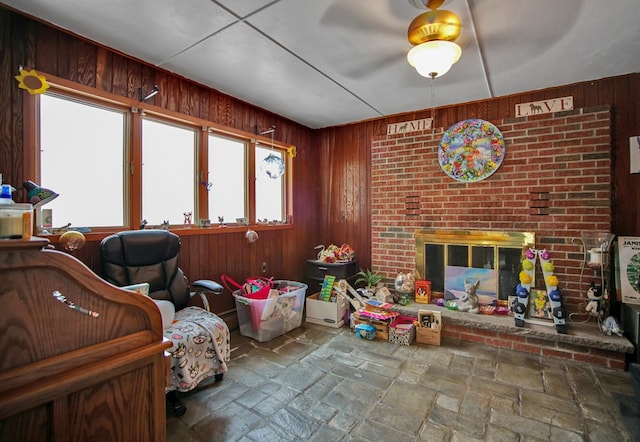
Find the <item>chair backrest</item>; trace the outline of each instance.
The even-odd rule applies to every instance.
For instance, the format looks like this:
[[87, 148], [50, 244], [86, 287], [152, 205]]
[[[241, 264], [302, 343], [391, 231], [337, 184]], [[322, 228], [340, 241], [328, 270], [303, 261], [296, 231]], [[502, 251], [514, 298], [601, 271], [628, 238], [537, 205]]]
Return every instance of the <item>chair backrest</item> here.
[[190, 291], [188, 280], [178, 265], [179, 254], [181, 243], [179, 237], [173, 233], [166, 230], [133, 230], [113, 234], [103, 239], [100, 245], [100, 254], [103, 274], [103, 278], [115, 285], [122, 286], [143, 283], [149, 283], [149, 296], [155, 299], [172, 301], [177, 311], [189, 305]]

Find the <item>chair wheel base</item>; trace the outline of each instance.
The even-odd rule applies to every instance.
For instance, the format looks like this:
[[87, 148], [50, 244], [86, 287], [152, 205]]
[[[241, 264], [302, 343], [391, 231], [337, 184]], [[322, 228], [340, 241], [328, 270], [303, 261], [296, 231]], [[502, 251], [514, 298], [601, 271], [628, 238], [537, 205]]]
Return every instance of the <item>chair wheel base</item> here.
[[186, 413], [186, 406], [182, 402], [177, 396], [177, 391], [172, 391], [166, 394], [167, 403], [169, 408], [176, 417], [180, 417]]

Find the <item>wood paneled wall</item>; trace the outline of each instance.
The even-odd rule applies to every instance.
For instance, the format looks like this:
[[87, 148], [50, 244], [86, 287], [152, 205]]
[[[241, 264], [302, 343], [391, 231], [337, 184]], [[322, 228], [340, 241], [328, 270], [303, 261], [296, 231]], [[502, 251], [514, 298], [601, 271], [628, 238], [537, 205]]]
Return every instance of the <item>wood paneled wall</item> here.
[[[404, 114], [320, 130], [312, 130], [256, 107], [68, 34], [0, 7], [0, 122], [0, 170], [6, 182], [18, 183], [27, 178], [25, 169], [23, 137], [22, 90], [18, 90], [14, 78], [20, 65], [123, 96], [136, 98], [138, 87], [147, 90], [157, 83], [162, 91], [153, 99], [156, 106], [209, 120], [215, 123], [249, 132], [276, 123], [279, 141], [297, 146], [298, 156], [295, 160], [294, 199], [295, 228], [261, 232], [257, 244], [249, 245], [241, 233], [185, 236], [181, 264], [191, 279], [217, 276], [223, 272], [239, 278], [260, 272], [262, 263], [267, 261], [267, 273], [282, 278], [303, 280], [305, 260], [314, 256], [313, 247], [318, 244], [349, 243], [356, 249], [360, 267], [367, 268], [371, 266], [369, 190], [370, 186], [371, 138], [386, 134], [386, 124], [430, 117], [432, 109]], [[470, 118], [480, 118], [492, 121], [515, 117], [515, 104], [549, 98], [573, 96], [575, 109], [609, 104], [613, 114], [613, 156], [614, 196], [612, 202], [615, 233], [619, 235], [640, 235], [640, 222], [638, 215], [640, 176], [629, 174], [629, 136], [640, 134], [638, 109], [640, 105], [640, 74], [636, 73], [560, 87], [439, 108], [435, 110], [436, 127], [447, 128], [458, 121]], [[89, 243], [76, 254], [92, 268], [98, 269], [97, 243]], [[234, 302], [227, 296], [222, 304], [229, 307]]]
[[[269, 112], [172, 74], [145, 64], [0, 7], [0, 153], [0, 170], [4, 181], [17, 186], [26, 179], [33, 179], [25, 162], [30, 146], [24, 146], [23, 125], [32, 123], [24, 120], [23, 109], [23, 90], [18, 89], [15, 78], [21, 66], [115, 94], [137, 100], [139, 87], [148, 92], [157, 83], [161, 92], [153, 98], [153, 104], [171, 111], [203, 119], [231, 128], [253, 133], [259, 128], [277, 125], [276, 140], [297, 146], [297, 157], [293, 160], [294, 178], [294, 228], [258, 231], [259, 240], [249, 245], [244, 236], [245, 230], [231, 229], [208, 234], [184, 235], [180, 265], [191, 280], [209, 278], [218, 280], [221, 273], [228, 273], [237, 280], [262, 273], [262, 262], [267, 264], [267, 277], [303, 281], [306, 261], [315, 255], [314, 247], [318, 244], [319, 185], [315, 168], [319, 161], [319, 150], [314, 145], [317, 136], [313, 130]], [[99, 273], [99, 235], [90, 235], [87, 245], [73, 254]], [[216, 312], [236, 308], [230, 293], [217, 299]], [[77, 167], [93, 167], [84, 159], [79, 159]]]

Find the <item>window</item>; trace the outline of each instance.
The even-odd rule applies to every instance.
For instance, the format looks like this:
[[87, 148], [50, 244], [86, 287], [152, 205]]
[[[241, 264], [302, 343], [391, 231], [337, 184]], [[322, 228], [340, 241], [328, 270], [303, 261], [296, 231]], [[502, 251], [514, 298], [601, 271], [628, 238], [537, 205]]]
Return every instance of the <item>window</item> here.
[[272, 178], [268, 176], [260, 166], [269, 155], [275, 155], [284, 162], [284, 157], [283, 153], [267, 148], [256, 146], [256, 181], [256, 219], [264, 221], [281, 222], [285, 221], [284, 186], [284, 175], [277, 178]]
[[210, 122], [170, 112], [148, 105], [141, 111], [139, 102], [82, 86], [76, 91], [77, 85], [61, 79], [48, 78], [52, 86], [46, 94], [29, 97], [36, 120], [34, 138], [37, 151], [33, 159], [34, 169], [28, 178], [59, 193], [59, 197], [48, 204], [45, 209], [51, 209], [54, 229], [69, 223], [74, 227], [88, 227], [93, 230], [106, 231], [138, 228], [144, 219], [152, 227], [167, 221], [174, 227], [182, 225], [187, 215], [195, 226], [201, 219], [230, 226], [236, 224], [286, 224], [291, 214], [290, 164], [286, 167], [284, 175], [272, 178], [261, 170], [263, 159], [274, 155], [286, 164], [289, 158], [283, 145], [241, 132], [212, 128]]
[[71, 223], [75, 227], [94, 226], [92, 227], [125, 226], [124, 173], [126, 147], [125, 138], [127, 111], [103, 107], [91, 102], [49, 93], [40, 97], [40, 185], [54, 190], [61, 195], [45, 207], [52, 210], [52, 222], [54, 227]]
[[196, 133], [193, 129], [146, 118], [142, 119], [142, 218], [152, 225], [158, 225], [166, 221], [174, 225], [184, 222], [185, 213], [195, 214], [196, 179], [195, 174]]
[[212, 134], [210, 133], [208, 146], [209, 150], [208, 157], [208, 180], [203, 184], [209, 188], [208, 197], [209, 213], [214, 221], [234, 222], [241, 218], [248, 218], [246, 203], [248, 195], [246, 166], [247, 162], [247, 143]]

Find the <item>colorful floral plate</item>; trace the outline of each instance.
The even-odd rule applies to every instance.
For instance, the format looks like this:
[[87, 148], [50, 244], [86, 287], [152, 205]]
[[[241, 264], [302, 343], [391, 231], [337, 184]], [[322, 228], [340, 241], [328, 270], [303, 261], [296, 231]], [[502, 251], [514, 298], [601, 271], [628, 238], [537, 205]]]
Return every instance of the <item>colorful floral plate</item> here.
[[446, 131], [441, 140], [438, 152], [438, 158], [440, 166], [449, 177], [462, 182], [471, 182], [480, 181], [492, 175], [502, 163], [506, 152], [503, 137], [499, 129], [489, 122], [481, 119], [468, 119], [455, 124]]

